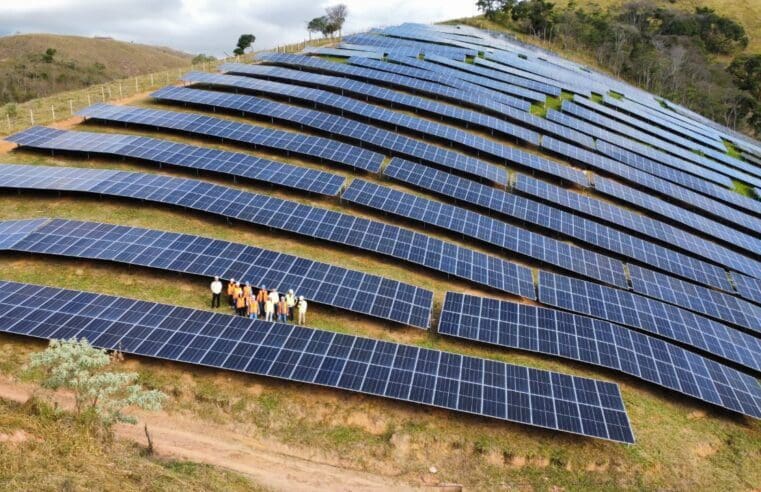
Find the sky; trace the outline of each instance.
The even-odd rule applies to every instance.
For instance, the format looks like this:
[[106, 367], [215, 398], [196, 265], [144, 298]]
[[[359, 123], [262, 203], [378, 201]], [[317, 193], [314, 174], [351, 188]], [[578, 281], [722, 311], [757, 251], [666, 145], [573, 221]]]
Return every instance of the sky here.
[[[322, 15], [326, 7], [342, 1], [295, 0], [5, 0], [0, 0], [0, 35], [20, 33], [50, 33], [89, 36], [110, 36], [119, 40], [172, 47], [192, 54], [204, 53], [219, 56], [231, 53], [239, 34], [252, 33], [257, 37], [253, 49], [266, 49], [303, 40], [307, 37], [305, 26], [310, 19]], [[403, 22], [433, 22], [476, 14], [473, 0], [343, 0], [349, 11], [343, 34], [361, 31], [374, 27], [399, 24]]]

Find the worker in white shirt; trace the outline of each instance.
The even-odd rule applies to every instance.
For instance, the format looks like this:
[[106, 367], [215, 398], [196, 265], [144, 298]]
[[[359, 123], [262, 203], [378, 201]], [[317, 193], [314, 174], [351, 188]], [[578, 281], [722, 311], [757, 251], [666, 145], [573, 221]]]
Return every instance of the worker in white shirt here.
[[270, 298], [267, 298], [264, 305], [265, 321], [271, 322], [273, 320], [275, 308], [275, 304], [273, 302]]
[[308, 306], [306, 301], [303, 296], [299, 296], [299, 300], [297, 305], [298, 315], [298, 325], [305, 325], [306, 315]]
[[223, 287], [222, 282], [220, 281], [218, 276], [215, 276], [213, 280], [210, 285], [211, 294], [212, 292], [211, 309], [220, 307], [220, 298]]
[[294, 321], [294, 310], [296, 305], [297, 299], [292, 289], [289, 289], [285, 297], [288, 310], [288, 320], [292, 322]]
[[269, 294], [269, 299], [274, 303], [272, 304], [276, 306], [280, 299], [280, 295], [278, 293], [277, 289], [272, 289]]

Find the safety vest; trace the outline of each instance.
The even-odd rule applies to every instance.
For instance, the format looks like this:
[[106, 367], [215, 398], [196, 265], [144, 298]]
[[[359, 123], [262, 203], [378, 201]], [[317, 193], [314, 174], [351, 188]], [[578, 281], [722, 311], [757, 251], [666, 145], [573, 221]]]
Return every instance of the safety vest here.
[[233, 296], [235, 299], [242, 298], [243, 294], [243, 289], [239, 287], [236, 287]]
[[248, 285], [247, 285], [243, 287], [243, 295], [247, 298], [251, 295], [252, 291], [251, 287]]
[[245, 307], [245, 298], [242, 296], [238, 296], [236, 299], [236, 306], [237, 308], [241, 308]]
[[287, 294], [286, 297], [286, 302], [289, 308], [294, 307], [296, 304], [296, 299], [295, 295]]
[[262, 289], [258, 292], [257, 300], [260, 302], [264, 302], [267, 300], [268, 294], [266, 290]]
[[249, 315], [254, 314], [259, 314], [259, 305], [257, 301], [252, 297], [249, 297], [248, 308], [248, 313]]
[[232, 296], [235, 290], [235, 285], [233, 282], [229, 282], [227, 288], [227, 295]]
[[288, 314], [288, 307], [286, 301], [282, 301], [278, 302], [278, 308], [277, 313], [282, 315], [283, 314]]

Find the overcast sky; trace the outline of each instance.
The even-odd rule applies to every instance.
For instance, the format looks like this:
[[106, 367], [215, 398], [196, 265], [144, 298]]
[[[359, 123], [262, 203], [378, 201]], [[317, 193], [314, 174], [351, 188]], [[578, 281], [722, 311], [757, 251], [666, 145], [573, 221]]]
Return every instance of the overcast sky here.
[[[307, 36], [305, 25], [308, 20], [322, 14], [325, 7], [341, 1], [297, 0], [0, 0], [0, 35], [41, 32], [90, 36], [110, 36], [120, 40], [167, 46], [191, 53], [207, 53], [219, 56], [230, 53], [240, 33], [253, 33], [256, 37], [255, 49], [271, 48], [276, 45], [300, 41]], [[474, 0], [343, 0], [350, 12], [344, 28], [344, 34], [373, 27], [410, 22], [432, 22], [475, 14]]]

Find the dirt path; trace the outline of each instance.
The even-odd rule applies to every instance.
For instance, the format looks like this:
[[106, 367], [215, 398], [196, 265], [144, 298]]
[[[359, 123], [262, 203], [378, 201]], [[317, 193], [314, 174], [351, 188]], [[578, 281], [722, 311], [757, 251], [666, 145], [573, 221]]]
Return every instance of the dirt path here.
[[[249, 476], [261, 485], [278, 490], [299, 491], [326, 490], [346, 491], [369, 490], [412, 490], [405, 485], [397, 482], [391, 478], [343, 468], [310, 459], [276, 443], [266, 443], [221, 425], [207, 423], [179, 415], [170, 415], [164, 412], [149, 413], [135, 412], [140, 421], [138, 425], [118, 425], [115, 432], [119, 438], [127, 439], [146, 445], [143, 425], [147, 424], [152, 436], [156, 452], [159, 456], [177, 458], [223, 467]], [[0, 375], [0, 398], [23, 403], [38, 389], [34, 385], [15, 382]], [[73, 402], [69, 394], [56, 395], [56, 400], [63, 408], [70, 408]]]

